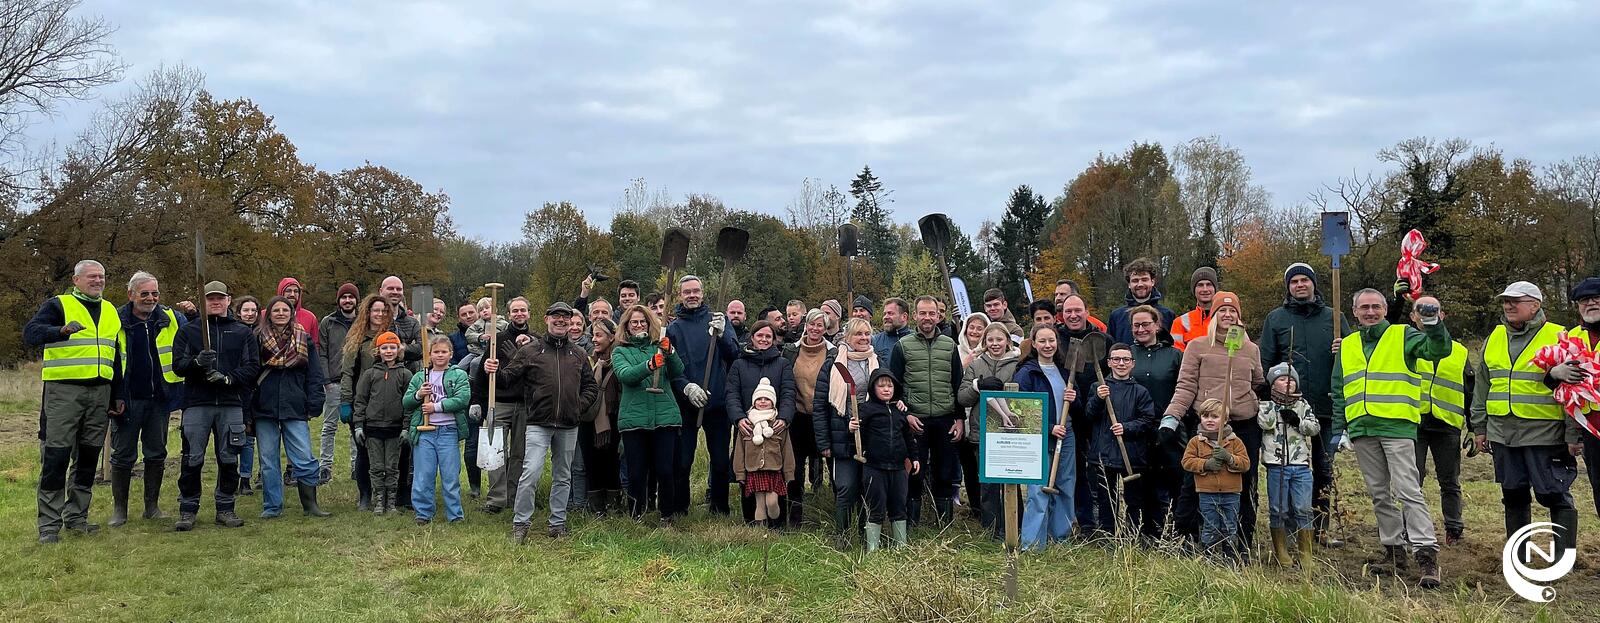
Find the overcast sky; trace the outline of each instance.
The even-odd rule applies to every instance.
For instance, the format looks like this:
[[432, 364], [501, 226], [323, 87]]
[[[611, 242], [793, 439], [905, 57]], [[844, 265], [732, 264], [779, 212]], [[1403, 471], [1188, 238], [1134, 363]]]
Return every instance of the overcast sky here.
[[[1410, 136], [1460, 136], [1542, 164], [1595, 151], [1600, 132], [1594, 35], [1600, 31], [1600, 3], [1588, 2], [932, 2], [383, 2], [88, 0], [82, 10], [103, 15], [119, 27], [112, 41], [137, 78], [164, 63], [182, 62], [203, 71], [211, 93], [258, 102], [297, 146], [302, 159], [328, 171], [380, 163], [450, 195], [456, 228], [466, 235], [501, 240], [518, 236], [522, 212], [547, 201], [570, 200], [604, 227], [633, 177], [672, 194], [710, 193], [734, 208], [781, 214], [807, 176], [843, 187], [867, 163], [892, 191], [898, 221], [941, 210], [970, 232], [985, 218], [998, 219], [1010, 189], [1027, 183], [1050, 199], [1100, 152], [1119, 152], [1135, 141], [1179, 142], [1211, 133], [1240, 148], [1277, 204], [1293, 204], [1341, 175], [1378, 169], [1374, 152]], [[88, 114], [86, 105], [62, 110], [54, 128], [69, 128]]]

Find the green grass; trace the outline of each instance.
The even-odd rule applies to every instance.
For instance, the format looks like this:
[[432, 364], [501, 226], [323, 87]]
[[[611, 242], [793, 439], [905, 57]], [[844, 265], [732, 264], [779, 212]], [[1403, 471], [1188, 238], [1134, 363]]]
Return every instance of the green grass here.
[[[0, 595], [8, 620], [522, 621], [1085, 621], [1580, 621], [1600, 618], [1600, 590], [1590, 571], [1579, 571], [1556, 585], [1560, 593], [1552, 607], [1536, 606], [1512, 596], [1499, 577], [1498, 494], [1482, 457], [1468, 464], [1469, 543], [1443, 552], [1446, 588], [1430, 593], [1361, 575], [1360, 561], [1375, 541], [1368, 504], [1361, 504], [1355, 467], [1343, 456], [1341, 491], [1352, 520], [1352, 547], [1328, 553], [1312, 570], [1283, 572], [1255, 567], [1238, 572], [1137, 547], [1065, 546], [1020, 558], [1018, 601], [1002, 604], [1006, 559], [1000, 548], [964, 522], [943, 531], [914, 530], [912, 547], [868, 556], [834, 550], [818, 526], [780, 536], [694, 511], [686, 525], [670, 531], [617, 518], [601, 521], [578, 513], [570, 537], [557, 542], [536, 535], [520, 548], [508, 542], [509, 517], [483, 515], [469, 502], [466, 524], [416, 527], [409, 518], [356, 513], [342, 439], [337, 481], [325, 489], [323, 505], [337, 515], [317, 521], [299, 516], [292, 494], [283, 519], [259, 520], [260, 496], [240, 498], [241, 530], [213, 526], [208, 492], [198, 528], [189, 534], [173, 533], [169, 523], [139, 520], [86, 538], [69, 533], [55, 547], [34, 544], [34, 491], [39, 463], [33, 437], [38, 386], [26, 372], [0, 372], [0, 513]], [[172, 436], [164, 509], [174, 512], [178, 439]], [[109, 489], [97, 488], [92, 519], [102, 524], [109, 513]], [[1583, 551], [1596, 552], [1600, 527], [1587, 512]], [[139, 512], [140, 483], [135, 479], [133, 512]]]

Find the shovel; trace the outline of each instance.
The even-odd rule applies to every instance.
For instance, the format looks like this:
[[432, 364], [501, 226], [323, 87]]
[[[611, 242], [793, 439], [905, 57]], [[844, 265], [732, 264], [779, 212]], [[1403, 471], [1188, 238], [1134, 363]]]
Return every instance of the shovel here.
[[937, 259], [948, 292], [950, 296], [949, 300], [952, 307], [955, 305], [956, 297], [946, 257], [951, 235], [951, 227], [948, 217], [940, 212], [926, 215], [919, 219], [918, 224], [923, 243]]
[[[749, 232], [738, 227], [728, 226], [719, 231], [717, 241], [717, 253], [723, 260], [723, 269], [718, 276], [718, 294], [724, 294], [727, 274], [746, 252], [749, 239]], [[719, 339], [714, 337], [708, 341], [706, 361], [700, 388], [708, 388]], [[695, 424], [698, 428], [707, 407], [702, 404], [697, 414]], [[711, 301], [708, 296], [707, 305]]]
[[854, 433], [854, 440], [856, 448], [854, 459], [859, 462], [865, 463], [866, 459], [859, 422], [859, 407], [856, 389], [856, 382], [850, 373], [846, 364], [835, 360], [834, 365], [836, 370], [840, 373], [842, 379], [849, 385], [851, 420], [857, 422], [857, 429]]
[[[1082, 363], [1082, 341], [1077, 338], [1069, 338], [1068, 355], [1070, 366], [1066, 383], [1066, 388], [1073, 388], [1076, 374]], [[1040, 489], [1045, 493], [1053, 495], [1060, 492], [1054, 485], [1058, 471], [1065, 439], [1059, 439], [1057, 443], [1057, 447], [1053, 455], [1048, 482]], [[1070, 404], [1063, 403], [1062, 412], [1057, 414], [1058, 425], [1071, 426], [1066, 412], [1070, 410]]]
[[[1105, 385], [1104, 373], [1098, 362], [1105, 360], [1107, 348], [1106, 335], [1099, 333], [1091, 333], [1083, 339], [1079, 349], [1087, 349], [1086, 352], [1093, 364], [1099, 384]], [[1142, 475], [1134, 473], [1131, 468], [1131, 462], [1122, 436], [1115, 436], [1124, 465], [1125, 474], [1122, 481], [1127, 482], [1138, 478]], [[1114, 425], [1119, 423], [1112, 402], [1109, 398], [1105, 401], [1110, 422]]]
[[853, 309], [855, 297], [853, 278], [853, 259], [858, 255], [858, 228], [852, 223], [845, 223], [838, 228], [839, 246], [839, 254], [846, 259], [847, 303]]
[[[677, 272], [685, 266], [690, 243], [689, 236], [684, 229], [674, 227], [667, 230], [663, 237], [660, 264], [668, 269], [666, 287], [666, 309], [672, 309], [672, 297], [676, 290]], [[661, 369], [659, 367], [654, 373], [651, 386], [645, 389], [650, 393], [663, 393], [660, 384]], [[651, 339], [658, 339], [662, 336], [651, 336]], [[627, 315], [624, 311], [624, 323], [627, 319]]]

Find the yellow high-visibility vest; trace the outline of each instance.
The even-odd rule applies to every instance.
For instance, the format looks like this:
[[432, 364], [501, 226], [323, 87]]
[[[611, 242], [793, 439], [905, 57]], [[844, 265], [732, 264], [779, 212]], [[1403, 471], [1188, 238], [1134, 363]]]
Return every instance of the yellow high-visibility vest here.
[[158, 359], [164, 379], [169, 383], [180, 383], [183, 379], [173, 371], [173, 347], [178, 329], [178, 323], [174, 312], [169, 308], [164, 309], [170, 323], [156, 335], [156, 342]]
[[77, 322], [85, 328], [61, 341], [45, 344], [43, 351], [43, 366], [40, 377], [45, 381], [77, 381], [98, 379], [111, 380], [117, 375], [115, 369], [119, 354], [125, 354], [125, 341], [119, 315], [115, 307], [102, 298], [98, 323], [91, 317], [84, 303], [71, 294], [57, 296], [63, 311], [64, 324]]
[[1417, 371], [1422, 377], [1421, 393], [1423, 400], [1420, 413], [1433, 413], [1435, 418], [1458, 429], [1462, 429], [1466, 414], [1467, 398], [1465, 391], [1466, 367], [1468, 363], [1468, 351], [1460, 342], [1452, 341], [1452, 353], [1436, 365], [1432, 362], [1420, 359], [1416, 361]]
[[1553, 396], [1553, 391], [1542, 382], [1547, 373], [1530, 362], [1539, 349], [1556, 343], [1563, 327], [1546, 321], [1513, 363], [1506, 328], [1503, 324], [1495, 328], [1484, 345], [1483, 360], [1489, 376], [1490, 387], [1486, 404], [1487, 414], [1493, 416], [1514, 416], [1525, 419], [1544, 420], [1559, 420], [1564, 417], [1563, 410]]
[[1346, 422], [1353, 422], [1360, 417], [1368, 415], [1420, 423], [1421, 376], [1406, 365], [1404, 345], [1406, 326], [1395, 324], [1386, 330], [1375, 347], [1369, 360], [1363, 352], [1360, 331], [1344, 337], [1341, 347], [1341, 364]]

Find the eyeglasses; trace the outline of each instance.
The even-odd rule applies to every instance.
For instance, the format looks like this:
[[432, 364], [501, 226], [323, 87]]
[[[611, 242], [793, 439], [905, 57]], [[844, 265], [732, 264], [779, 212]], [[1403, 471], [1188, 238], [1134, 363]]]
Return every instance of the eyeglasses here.
[[1128, 363], [1133, 362], [1133, 357], [1108, 357], [1107, 361], [1113, 363]]
[[159, 291], [141, 291], [136, 293], [137, 296], [141, 298], [159, 298], [160, 294]]
[[1145, 328], [1155, 326], [1155, 322], [1135, 322], [1131, 324], [1135, 328]]

